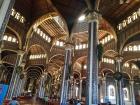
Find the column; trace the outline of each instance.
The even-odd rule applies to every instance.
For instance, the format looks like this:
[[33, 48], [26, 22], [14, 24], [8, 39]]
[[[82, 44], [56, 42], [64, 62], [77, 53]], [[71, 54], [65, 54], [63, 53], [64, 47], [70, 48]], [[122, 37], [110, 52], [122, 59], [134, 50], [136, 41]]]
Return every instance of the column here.
[[14, 90], [16, 86], [17, 80], [19, 76], [19, 73], [18, 75], [16, 68], [17, 70], [17, 66], [18, 68], [21, 64], [23, 58], [24, 52], [20, 50], [18, 53], [15, 65], [12, 75], [10, 82], [9, 89], [7, 95], [7, 99], [11, 99], [12, 98], [14, 94], [13, 95], [14, 91]]
[[[116, 81], [116, 85], [117, 93], [116, 91], [117, 95], [116, 100], [117, 101], [117, 105], [124, 105], [124, 99], [123, 94], [124, 96], [123, 92], [122, 81], [122, 79]], [[116, 59], [116, 71], [117, 73], [121, 73], [122, 71], [122, 64], [121, 66], [123, 58], [121, 56], [117, 56]], [[118, 75], [118, 77], [119, 77], [119, 76]]]
[[42, 90], [43, 82], [43, 77], [41, 77], [40, 82], [39, 90], [38, 94], [39, 98], [42, 98], [42, 92], [41, 94]]
[[60, 105], [66, 105], [67, 103], [66, 104], [67, 98], [68, 90], [67, 92], [68, 88], [67, 90], [68, 85], [67, 87], [68, 83], [66, 82], [68, 82], [69, 72], [69, 66], [71, 65], [71, 61], [72, 51], [73, 47], [71, 43], [67, 43], [65, 47], [65, 60], [64, 65], [63, 76], [62, 81], [61, 94]]
[[23, 78], [21, 79], [20, 80], [20, 81], [16, 95], [17, 96], [21, 96], [21, 93], [23, 93], [23, 88], [25, 83], [25, 79]]
[[131, 84], [130, 88], [131, 90], [130, 89], [131, 93], [131, 97], [132, 105], [136, 105], [135, 96], [134, 85], [134, 81], [132, 81], [134, 80], [130, 81], [130, 86]]
[[119, 81], [115, 80], [115, 85], [116, 89], [115, 87], [116, 95], [116, 105], [119, 105], [119, 96], [118, 92], [119, 94], [118, 89], [118, 82]]
[[99, 14], [95, 12], [93, 12], [88, 15], [89, 23], [89, 27], [88, 34], [89, 32], [88, 47], [88, 62], [87, 66], [88, 64], [87, 71], [87, 92], [86, 101], [86, 105], [98, 105], [98, 59], [97, 44], [98, 27], [99, 23], [98, 18]]
[[81, 78], [80, 83], [79, 94], [79, 98], [81, 101], [82, 97], [82, 80]]
[[[1, 70], [0, 81], [3, 81], [4, 74], [5, 70], [3, 70], [4, 65], [1, 63], [0, 65], [1, 67], [0, 68]], [[0, 62], [2, 62], [1, 60]]]
[[76, 80], [74, 80], [73, 89], [73, 98], [76, 99]]
[[0, 81], [4, 80], [3, 79], [4, 72], [3, 67], [4, 67], [2, 61], [1, 55], [2, 53], [2, 49], [0, 47], [0, 70], [1, 72], [0, 77]]
[[11, 11], [14, 5], [15, 1], [16, 0], [0, 0], [0, 45], [1, 47], [4, 31], [5, 33], [6, 26], [10, 17]]
[[[102, 83], [102, 89], [103, 99], [105, 99], [105, 98], [107, 95], [107, 88], [106, 81], [106, 77], [103, 77], [102, 80], [103, 85]], [[106, 100], [104, 100], [104, 101], [105, 101]]]
[[39, 92], [38, 96], [41, 98], [44, 98], [45, 92], [45, 86], [44, 88], [45, 83], [44, 83], [47, 77], [44, 75], [41, 77], [40, 83]]
[[73, 76], [71, 76], [69, 84], [70, 84], [69, 87], [70, 91], [69, 92], [70, 96], [69, 94], [69, 99], [72, 99], [73, 97]]
[[21, 73], [18, 74], [18, 78], [17, 82], [16, 86], [17, 85], [16, 89], [14, 90], [15, 94], [16, 97], [20, 95], [21, 93], [21, 88], [24, 83], [24, 75], [26, 74], [23, 73], [25, 65], [25, 63], [23, 63], [20, 65], [22, 70]]

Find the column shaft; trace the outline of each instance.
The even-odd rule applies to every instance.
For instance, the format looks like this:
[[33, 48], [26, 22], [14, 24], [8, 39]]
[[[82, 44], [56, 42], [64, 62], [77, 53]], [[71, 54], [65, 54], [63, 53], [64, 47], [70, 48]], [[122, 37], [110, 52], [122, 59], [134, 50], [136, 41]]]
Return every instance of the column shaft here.
[[131, 97], [132, 105], [136, 105], [135, 97], [134, 86], [134, 81], [132, 81], [130, 82], [131, 86]]
[[24, 55], [20, 53], [20, 54], [17, 55], [16, 63], [14, 68], [10, 82], [9, 89], [8, 88], [7, 98], [10, 99], [11, 99], [14, 94], [12, 93], [14, 93], [14, 89], [15, 89], [17, 83], [17, 79], [19, 75], [16, 70], [19, 65], [21, 64], [23, 56]]
[[[122, 80], [123, 79], [119, 80], [118, 80], [116, 85], [117, 87], [115, 88], [119, 89], [117, 91], [118, 93], [116, 94], [118, 94], [116, 98], [119, 98], [117, 99], [118, 103], [117, 101], [118, 105], [124, 105], [124, 99], [123, 95], [125, 95], [123, 93]], [[122, 72], [122, 64], [121, 66], [122, 61], [122, 57], [118, 56], [120, 57], [116, 57], [116, 71], [118, 72]]]
[[66, 46], [65, 59], [64, 67], [63, 74], [62, 82], [61, 93], [60, 105], [66, 105], [67, 103], [66, 104], [67, 99], [68, 89], [67, 90], [68, 86], [68, 82], [69, 70], [68, 72], [69, 68], [69, 67], [71, 63], [71, 48], [66, 48], [71, 46], [72, 45], [68, 45], [70, 46]]
[[[97, 47], [97, 41], [98, 25], [98, 21], [97, 17], [94, 18], [96, 19], [91, 20], [89, 23], [89, 38], [88, 47], [89, 45], [88, 50], [88, 68], [87, 66], [88, 70], [86, 71], [88, 71], [87, 80], [88, 78], [87, 84], [87, 88], [86, 105], [98, 105], [98, 62]], [[96, 15], [96, 13], [94, 14]]]
[[104, 101], [105, 101], [105, 97], [107, 96], [107, 89], [106, 82], [106, 78], [105, 76], [102, 80], [102, 84], [103, 82], [102, 87], [102, 93]]
[[1, 0], [0, 3], [0, 41], [1, 43], [3, 36], [4, 31], [5, 33], [6, 26], [10, 17], [11, 11], [12, 7], [13, 8], [15, 1], [16, 0]]
[[80, 84], [79, 93], [79, 98], [81, 101], [82, 95], [82, 80], [80, 80]]

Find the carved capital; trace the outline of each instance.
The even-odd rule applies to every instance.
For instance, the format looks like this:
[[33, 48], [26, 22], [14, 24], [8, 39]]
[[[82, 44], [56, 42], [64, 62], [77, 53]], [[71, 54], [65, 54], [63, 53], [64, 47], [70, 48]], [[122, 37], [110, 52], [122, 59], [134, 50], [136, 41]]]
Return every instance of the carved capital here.
[[23, 56], [25, 52], [23, 50], [19, 50], [18, 53], [18, 55]]
[[119, 55], [115, 57], [116, 62], [122, 62], [123, 58], [121, 55]]
[[94, 12], [91, 12], [87, 15], [86, 20], [89, 22], [96, 21], [100, 20], [98, 19], [101, 18], [101, 14], [98, 13], [98, 12], [92, 11]]
[[74, 48], [74, 44], [72, 43], [67, 42], [65, 45], [65, 50], [73, 50]]

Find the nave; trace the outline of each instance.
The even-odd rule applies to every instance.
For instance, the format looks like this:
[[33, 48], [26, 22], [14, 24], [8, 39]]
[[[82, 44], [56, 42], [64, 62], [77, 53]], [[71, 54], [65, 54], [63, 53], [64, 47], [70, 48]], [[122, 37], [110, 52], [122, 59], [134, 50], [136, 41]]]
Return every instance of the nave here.
[[[140, 105], [140, 0], [0, 0], [0, 105], [4, 102], [11, 101], [17, 97], [21, 105], [28, 104], [41, 104], [45, 101], [56, 102], [60, 105], [65, 105], [69, 102], [77, 104], [78, 102], [84, 105], [110, 104], [115, 105]], [[36, 96], [37, 101], [33, 96]]]

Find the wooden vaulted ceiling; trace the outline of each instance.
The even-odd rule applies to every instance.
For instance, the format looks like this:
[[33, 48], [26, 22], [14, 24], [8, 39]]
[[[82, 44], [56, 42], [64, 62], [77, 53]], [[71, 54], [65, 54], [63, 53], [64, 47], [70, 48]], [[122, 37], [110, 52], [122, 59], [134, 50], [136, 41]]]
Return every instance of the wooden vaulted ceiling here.
[[[127, 14], [140, 6], [140, 4], [139, 0], [130, 0], [130, 2], [128, 3], [120, 4], [119, 0], [100, 0], [100, 5], [99, 10], [103, 17], [109, 21], [114, 24], [119, 21], [123, 19], [126, 15]], [[55, 6], [65, 19], [74, 18], [78, 17], [81, 12], [87, 8], [87, 7], [84, 0], [52, 0], [52, 1]], [[74, 8], [75, 7], [77, 8]]]
[[[87, 4], [86, 6], [85, 0], [16, 0], [15, 7], [13, 7], [22, 14], [23, 14], [30, 24], [42, 16], [52, 12], [59, 12], [58, 15], [60, 12], [60, 16], [62, 16], [69, 26], [69, 30], [72, 30], [73, 22], [73, 21], [76, 22], [79, 16], [87, 9]], [[120, 5], [119, 0], [101, 0], [100, 3], [99, 12], [102, 14], [103, 18], [110, 22], [110, 24], [116, 28], [116, 24], [124, 18], [125, 16], [139, 7], [140, 3], [138, 0], [130, 0], [130, 3], [126, 4], [128, 3], [121, 4]], [[60, 38], [64, 36], [65, 36], [63, 39], [65, 39], [67, 32], [61, 28], [54, 20], [55, 19], [48, 19], [41, 24], [41, 26], [45, 31], [51, 35], [49, 36]], [[105, 24], [105, 21], [101, 21], [100, 28], [104, 30], [104, 29], [110, 32], [110, 27], [107, 26], [107, 24]], [[82, 38], [83, 32], [82, 35], [79, 35], [80, 39], [85, 37], [83, 37]], [[102, 37], [102, 32], [101, 35]], [[100, 35], [99, 36], [100, 38]]]
[[[58, 12], [58, 15], [62, 16], [66, 22], [69, 26], [68, 29], [72, 31], [73, 25], [72, 23], [77, 21], [78, 17], [87, 9], [87, 4], [86, 6], [85, 0], [16, 0], [16, 2], [14, 8], [24, 16], [27, 20], [29, 26], [30, 28], [31, 24], [41, 17], [49, 13], [54, 12]], [[137, 0], [130, 0], [130, 3], [126, 4], [127, 3], [121, 4], [119, 4], [119, 0], [101, 0], [100, 4], [99, 11], [102, 15], [103, 18], [107, 20], [110, 24], [112, 26], [115, 28], [118, 23], [123, 20], [126, 16], [132, 12], [140, 6], [140, 2]], [[61, 28], [53, 19], [47, 19], [46, 21], [42, 22], [43, 23], [39, 26], [42, 28], [52, 37], [54, 38], [56, 37], [58, 38], [64, 35], [66, 36], [66, 31]], [[50, 62], [49, 67], [48, 67], [51, 71], [52, 72], [59, 69], [60, 68], [56, 65], [62, 66], [63, 64], [64, 59], [60, 57], [56, 58], [53, 58]], [[113, 34], [115, 34], [114, 33], [111, 28], [105, 21], [100, 21], [100, 27], [101, 31], [99, 31], [99, 39], [105, 36], [106, 34], [105, 30]], [[79, 41], [81, 42], [85, 42], [89, 39], [88, 38], [87, 32], [84, 32], [80, 33], [79, 31], [78, 35], [76, 32], [74, 35], [75, 39], [81, 40]], [[37, 54], [45, 51], [36, 46], [30, 49], [30, 52], [33, 54]], [[82, 62], [86, 61], [86, 58], [85, 58], [78, 60], [78, 63], [82, 63]], [[114, 55], [115, 54], [111, 55], [113, 57]], [[64, 37], [63, 41], [65, 39]]]
[[30, 54], [45, 54], [45, 50], [40, 46], [36, 45], [35, 45], [31, 46], [31, 47], [29, 51]]
[[120, 5], [119, 0], [101, 0], [100, 5], [100, 11], [103, 16], [104, 17], [108, 20], [111, 21], [112, 19], [112, 23], [118, 22], [123, 19], [127, 14], [128, 16], [130, 12], [134, 11], [134, 9], [138, 8], [140, 5], [139, 0], [130, 0], [130, 2], [128, 3], [121, 4]]
[[49, 33], [50, 36], [55, 37], [61, 37], [65, 35], [66, 35], [66, 31], [52, 18], [51, 18], [49, 19], [48, 19], [41, 24], [41, 27], [48, 33]]

